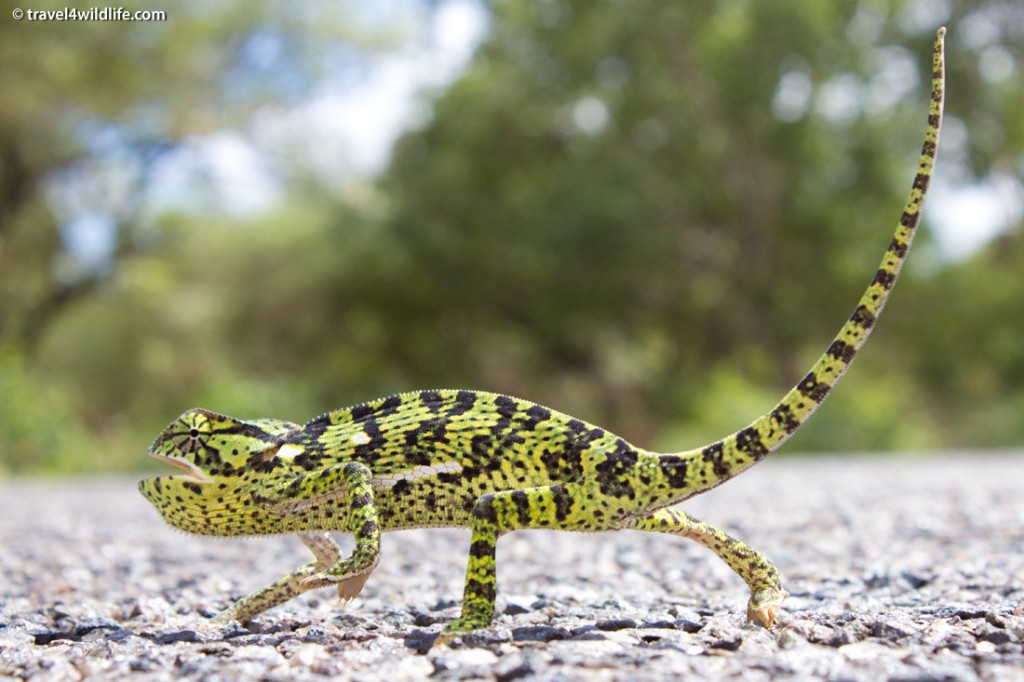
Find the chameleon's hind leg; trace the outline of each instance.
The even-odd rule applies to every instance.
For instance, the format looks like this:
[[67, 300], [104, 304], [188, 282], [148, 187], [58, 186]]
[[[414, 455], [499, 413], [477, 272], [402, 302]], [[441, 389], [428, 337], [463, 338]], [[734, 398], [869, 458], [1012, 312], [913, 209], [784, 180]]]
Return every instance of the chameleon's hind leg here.
[[692, 539], [709, 548], [728, 564], [747, 584], [752, 592], [748, 605], [748, 619], [771, 629], [776, 622], [781, 605], [788, 594], [782, 587], [778, 571], [773, 564], [759, 552], [716, 528], [682, 511], [671, 508], [666, 508], [630, 520], [626, 527], [635, 530], [667, 533]]
[[209, 623], [214, 626], [222, 625], [234, 620], [244, 623], [266, 610], [291, 599], [308, 590], [302, 584], [305, 579], [318, 573], [337, 562], [341, 555], [341, 547], [325, 532], [298, 532], [298, 536], [314, 554], [315, 560], [304, 565], [266, 587], [238, 601], [215, 616]]
[[459, 635], [489, 626], [494, 614], [497, 584], [495, 555], [497, 539], [505, 533], [515, 529], [544, 528], [568, 530], [581, 528], [585, 522], [580, 513], [578, 503], [587, 499], [586, 488], [580, 484], [566, 484], [492, 493], [481, 496], [476, 502], [472, 511], [472, 533], [461, 616], [447, 626], [435, 641], [435, 645], [447, 642]]

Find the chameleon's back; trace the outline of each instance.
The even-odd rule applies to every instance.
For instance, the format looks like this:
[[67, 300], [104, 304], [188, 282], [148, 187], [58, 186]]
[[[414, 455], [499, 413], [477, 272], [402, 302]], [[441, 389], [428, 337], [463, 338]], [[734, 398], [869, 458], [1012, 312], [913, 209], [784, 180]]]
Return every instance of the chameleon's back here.
[[396, 395], [328, 413], [311, 421], [285, 441], [284, 451], [291, 445], [302, 451], [294, 459], [295, 464], [312, 471], [349, 461], [363, 462], [373, 473], [373, 485], [384, 528], [466, 525], [475, 502], [482, 494], [555, 484], [578, 479], [582, 473], [581, 454], [589, 450], [622, 447], [624, 442], [601, 428], [531, 402], [497, 394], [464, 390], [433, 390]]

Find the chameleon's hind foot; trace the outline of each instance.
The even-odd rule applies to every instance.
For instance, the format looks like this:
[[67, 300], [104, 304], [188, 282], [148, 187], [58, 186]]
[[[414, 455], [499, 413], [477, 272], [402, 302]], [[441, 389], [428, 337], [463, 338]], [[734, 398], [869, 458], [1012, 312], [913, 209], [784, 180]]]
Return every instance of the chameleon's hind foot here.
[[748, 603], [747, 617], [749, 622], [759, 624], [768, 629], [772, 629], [777, 622], [782, 603], [789, 595], [784, 589], [771, 587], [753, 593]]
[[450, 644], [454, 640], [466, 633], [441, 631], [431, 644], [430, 648], [438, 647]]
[[462, 616], [449, 623], [441, 632], [430, 646], [435, 647], [447, 644], [460, 637], [489, 627], [491, 623], [490, 617], [475, 618]]

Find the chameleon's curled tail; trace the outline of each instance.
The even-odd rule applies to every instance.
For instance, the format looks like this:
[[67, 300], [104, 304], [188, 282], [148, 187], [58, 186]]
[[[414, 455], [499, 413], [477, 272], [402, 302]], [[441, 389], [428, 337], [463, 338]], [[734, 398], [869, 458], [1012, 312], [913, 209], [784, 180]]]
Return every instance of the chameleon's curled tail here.
[[869, 335], [887, 300], [907, 255], [918, 223], [934, 165], [944, 104], [944, 27], [937, 32], [933, 51], [930, 107], [926, 132], [917, 172], [906, 204], [891, 242], [875, 275], [852, 314], [828, 348], [802, 380], [768, 413], [758, 418], [748, 426], [714, 444], [668, 457], [685, 459], [690, 473], [687, 497], [713, 487], [743, 471], [782, 445], [811, 415], [824, 400], [852, 362]]

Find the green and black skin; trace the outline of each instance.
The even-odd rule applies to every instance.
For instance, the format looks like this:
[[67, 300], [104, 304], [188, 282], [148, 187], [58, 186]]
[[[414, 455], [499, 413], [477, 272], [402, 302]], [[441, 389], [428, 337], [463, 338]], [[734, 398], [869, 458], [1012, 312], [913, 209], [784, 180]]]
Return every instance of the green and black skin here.
[[[324, 414], [302, 426], [273, 419], [244, 421], [200, 409], [188, 410], [159, 435], [149, 453], [184, 470], [183, 474], [143, 479], [139, 489], [171, 526], [196, 534], [226, 536], [297, 533], [313, 553], [315, 560], [221, 612], [213, 622], [244, 621], [307, 590], [334, 586], [343, 599], [355, 598], [379, 560], [381, 531], [440, 526], [471, 527], [472, 535], [461, 616], [443, 629], [439, 642], [491, 625], [496, 593], [495, 547], [499, 536], [517, 529], [542, 528], [578, 531], [640, 530], [684, 536], [705, 545], [723, 559], [751, 588], [747, 618], [772, 628], [785, 596], [777, 569], [757, 551], [671, 505], [715, 487], [758, 462], [788, 439], [827, 397], [873, 329], [901, 269], [918, 224], [937, 149], [943, 105], [944, 74], [943, 29], [939, 29], [934, 46], [931, 104], [920, 164], [907, 203], [883, 259], [854, 312], [814, 366], [773, 409], [744, 428], [710, 445], [669, 455], [646, 451], [599, 427], [529, 401], [471, 390], [430, 390], [390, 396]], [[329, 531], [353, 532], [356, 547], [344, 558]]]

